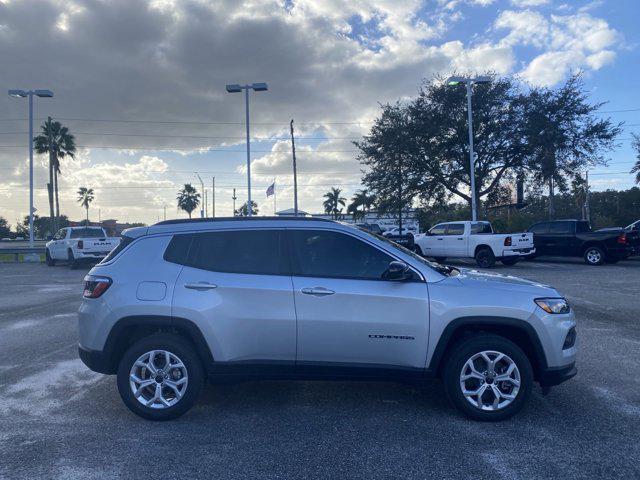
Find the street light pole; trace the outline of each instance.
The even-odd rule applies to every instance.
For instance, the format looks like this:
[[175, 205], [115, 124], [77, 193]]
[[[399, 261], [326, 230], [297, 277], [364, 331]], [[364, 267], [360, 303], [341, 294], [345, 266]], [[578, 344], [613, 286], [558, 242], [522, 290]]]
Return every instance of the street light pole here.
[[457, 85], [461, 83], [465, 83], [466, 89], [468, 116], [469, 155], [470, 173], [470, 193], [471, 199], [472, 221], [476, 222], [477, 218], [476, 194], [475, 181], [475, 156], [473, 143], [472, 90], [473, 84], [485, 84], [491, 82], [491, 77], [487, 76], [482, 76], [471, 78], [456, 76], [452, 76], [446, 81], [450, 85]]
[[[8, 95], [17, 98], [23, 98], [28, 97], [28, 118], [29, 125], [28, 129], [29, 133], [28, 143], [29, 149], [29, 242], [30, 248], [34, 248], [34, 236], [33, 215], [34, 211], [33, 198], [34, 185], [33, 176], [33, 96], [48, 98], [53, 97], [53, 93], [49, 90], [31, 90], [27, 91], [16, 89], [8, 90]], [[55, 232], [51, 232], [52, 236]]]
[[198, 172], [194, 172], [200, 181], [201, 185], [201, 190], [202, 194], [201, 199], [202, 197], [201, 208], [200, 212], [201, 214], [201, 218], [204, 218], [205, 215], [204, 210], [204, 202], [206, 201], [204, 193], [204, 184]]
[[470, 180], [471, 198], [472, 220], [474, 223], [477, 219], [476, 197], [475, 178], [475, 164], [473, 140], [472, 108], [472, 103], [471, 99], [472, 95], [472, 82], [468, 81], [466, 84], [467, 101], [468, 115], [468, 128], [469, 144]]
[[247, 201], [247, 216], [252, 216], [251, 184], [250, 147], [250, 126], [249, 103], [249, 90], [252, 89], [255, 91], [267, 91], [268, 87], [266, 83], [254, 83], [245, 85], [233, 84], [226, 85], [226, 89], [228, 93], [238, 93], [244, 90], [245, 92], [246, 137], [247, 167], [247, 186], [248, 190]]
[[298, 202], [297, 181], [297, 176], [296, 155], [294, 135], [294, 121], [295, 120], [291, 119], [290, 126], [292, 147], [293, 167], [294, 192], [294, 216], [298, 217]]

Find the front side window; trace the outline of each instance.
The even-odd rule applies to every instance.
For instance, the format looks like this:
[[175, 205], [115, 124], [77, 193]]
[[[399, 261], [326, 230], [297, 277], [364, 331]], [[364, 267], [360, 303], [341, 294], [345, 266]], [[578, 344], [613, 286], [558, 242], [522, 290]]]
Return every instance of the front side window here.
[[66, 231], [65, 229], [61, 229], [54, 235], [53, 239], [56, 240], [64, 239]]
[[338, 232], [318, 230], [293, 230], [291, 235], [294, 258], [293, 267], [293, 274], [303, 276], [380, 280], [393, 258], [380, 250], [358, 239], [346, 234]]
[[463, 235], [464, 233], [464, 224], [449, 224], [447, 230], [447, 235]]
[[282, 249], [281, 232], [277, 230], [237, 230], [200, 233], [193, 234], [193, 239], [189, 253], [188, 264], [193, 267], [210, 271], [232, 273], [268, 275], [288, 274], [287, 260]]
[[440, 224], [430, 228], [432, 229], [428, 232], [432, 235], [445, 235], [446, 225], [442, 224]]

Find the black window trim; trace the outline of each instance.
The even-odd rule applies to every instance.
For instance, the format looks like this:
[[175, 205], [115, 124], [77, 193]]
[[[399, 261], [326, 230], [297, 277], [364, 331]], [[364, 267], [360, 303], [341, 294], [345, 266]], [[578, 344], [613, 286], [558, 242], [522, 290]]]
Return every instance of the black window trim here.
[[418, 278], [404, 281], [404, 283], [426, 283], [424, 275], [413, 266], [393, 253], [371, 242], [367, 239], [358, 236], [344, 230], [328, 228], [323, 228], [316, 226], [314, 227], [283, 227], [286, 232], [287, 244], [289, 255], [288, 255], [290, 267], [290, 276], [298, 278], [322, 278], [344, 280], [377, 281], [396, 283], [399, 281], [395, 280], [391, 280], [380, 278], [333, 276], [310, 275], [294, 274], [294, 263], [297, 263], [297, 257], [293, 255], [294, 250], [292, 237], [289, 233], [292, 231], [306, 230], [332, 232], [333, 233], [345, 234], [365, 243], [389, 256], [395, 260], [402, 262], [408, 265], [411, 270]]

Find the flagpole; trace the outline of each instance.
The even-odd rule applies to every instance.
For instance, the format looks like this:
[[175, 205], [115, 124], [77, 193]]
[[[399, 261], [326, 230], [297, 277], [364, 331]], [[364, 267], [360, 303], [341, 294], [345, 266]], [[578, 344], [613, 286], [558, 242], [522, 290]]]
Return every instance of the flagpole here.
[[276, 180], [274, 177], [274, 183], [273, 181], [274, 189], [274, 216], [275, 216], [277, 211], [276, 204]]

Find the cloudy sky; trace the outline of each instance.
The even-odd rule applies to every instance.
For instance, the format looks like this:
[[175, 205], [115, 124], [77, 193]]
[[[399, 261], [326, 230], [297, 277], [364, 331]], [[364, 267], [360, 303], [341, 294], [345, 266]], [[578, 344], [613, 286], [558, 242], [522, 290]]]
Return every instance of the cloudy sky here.
[[[359, 170], [352, 142], [367, 131], [380, 103], [414, 95], [422, 78], [453, 72], [494, 71], [506, 75], [517, 75], [533, 84], [556, 85], [574, 71], [582, 71], [594, 101], [609, 101], [602, 114], [627, 123], [618, 149], [610, 155], [610, 166], [592, 171], [594, 189], [631, 187], [633, 176], [626, 174], [633, 162], [629, 132], [640, 132], [639, 66], [637, 20], [640, 10], [637, 0], [582, 1], [527, 0], [97, 0], [0, 0], [0, 88], [48, 88], [55, 92], [55, 98], [35, 100], [36, 127], [49, 114], [67, 125], [77, 137], [78, 155], [62, 163], [61, 211], [76, 219], [84, 215], [74, 199], [78, 186], [92, 187], [97, 192], [90, 216], [128, 221], [156, 222], [167, 207], [167, 217], [185, 216], [176, 210], [175, 194], [182, 183], [198, 183], [194, 172], [199, 172], [211, 194], [211, 177], [216, 176], [216, 215], [232, 214], [232, 188], [236, 188], [238, 205], [246, 199], [243, 96], [224, 92], [225, 83], [268, 82], [270, 91], [251, 95], [253, 197], [263, 213], [273, 213], [273, 201], [265, 197], [265, 188], [276, 179], [278, 209], [293, 206], [288, 125], [291, 118], [296, 120], [300, 207], [311, 212], [321, 211], [321, 195], [331, 186], [340, 186], [348, 197], [359, 187]], [[28, 211], [27, 102], [2, 95], [0, 99], [0, 214], [13, 224]], [[47, 212], [45, 158], [35, 157], [36, 209]]]

